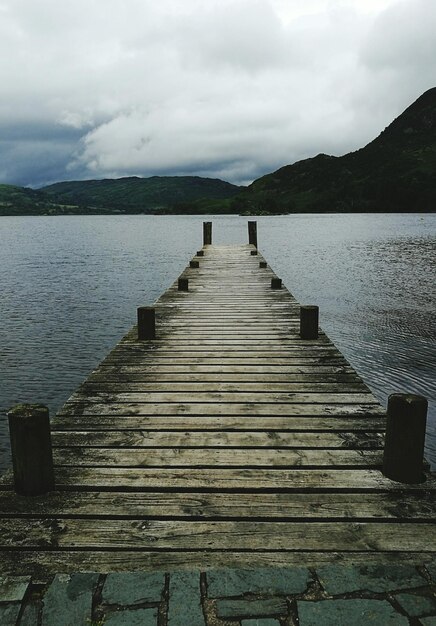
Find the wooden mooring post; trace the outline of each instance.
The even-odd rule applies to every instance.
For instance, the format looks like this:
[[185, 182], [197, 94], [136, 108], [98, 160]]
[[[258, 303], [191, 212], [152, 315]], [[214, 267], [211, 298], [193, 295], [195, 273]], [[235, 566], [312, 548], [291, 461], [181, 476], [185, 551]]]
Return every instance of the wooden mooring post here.
[[395, 393], [389, 396], [387, 412], [387, 421], [383, 463], [383, 474], [390, 479], [404, 483], [421, 483], [424, 479], [423, 467], [427, 412], [428, 404], [427, 399], [420, 395]]
[[318, 337], [319, 311], [319, 307], [312, 305], [306, 305], [300, 307], [300, 336], [302, 339], [309, 340], [317, 339]]
[[156, 333], [155, 308], [151, 307], [139, 307], [137, 310], [137, 318], [138, 336], [138, 340], [156, 339]]
[[186, 292], [189, 291], [189, 279], [184, 277], [180, 277], [179, 279], [178, 277], [178, 291], [182, 291]]
[[212, 222], [203, 222], [203, 245], [211, 245], [212, 243]]
[[271, 277], [271, 289], [277, 290], [282, 288], [282, 279], [277, 277], [273, 277], [272, 279]]
[[257, 238], [257, 222], [255, 221], [248, 221], [248, 227], [249, 245], [253, 245], [257, 248], [258, 247]]
[[19, 494], [29, 496], [38, 496], [53, 490], [55, 486], [49, 416], [49, 411], [46, 406], [39, 404], [21, 404], [9, 409], [8, 416], [15, 491]]

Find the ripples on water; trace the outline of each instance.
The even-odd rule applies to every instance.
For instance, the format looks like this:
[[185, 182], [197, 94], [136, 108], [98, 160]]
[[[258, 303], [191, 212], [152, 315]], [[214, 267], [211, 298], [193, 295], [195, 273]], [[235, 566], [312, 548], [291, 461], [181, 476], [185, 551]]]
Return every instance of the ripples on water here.
[[[213, 219], [214, 243], [237, 243], [246, 241], [247, 218], [235, 217], [130, 216], [87, 217], [0, 218], [0, 262], [2, 267], [0, 314], [0, 469], [10, 463], [5, 410], [17, 402], [43, 402], [54, 413], [134, 322], [137, 306], [152, 303], [174, 280], [201, 244], [203, 219]], [[304, 215], [258, 218], [259, 247], [276, 272], [300, 302], [320, 304], [321, 325], [384, 404], [389, 394], [398, 391], [421, 393], [430, 400], [426, 455], [436, 466], [436, 329], [435, 314], [436, 215], [387, 215]]]

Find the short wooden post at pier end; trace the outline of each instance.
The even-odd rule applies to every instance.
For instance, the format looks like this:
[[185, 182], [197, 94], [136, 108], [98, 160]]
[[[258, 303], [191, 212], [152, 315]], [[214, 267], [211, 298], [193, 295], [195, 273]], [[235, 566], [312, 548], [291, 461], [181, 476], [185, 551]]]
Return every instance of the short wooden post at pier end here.
[[280, 278], [274, 277], [271, 280], [271, 288], [274, 289], [281, 289], [282, 287], [282, 281]]
[[203, 250], [199, 250], [198, 252], [197, 250], [196, 256], [202, 257], [203, 255], [204, 257], [204, 252]]
[[178, 291], [183, 291], [187, 292], [189, 289], [189, 280], [186, 278], [182, 277], [178, 279]]
[[259, 268], [263, 268], [263, 269], [267, 267], [267, 262], [265, 261], [260, 261], [259, 264]]
[[249, 245], [254, 245], [257, 249], [257, 222], [255, 221], [248, 221], [248, 227]]
[[258, 253], [258, 251], [256, 250], [251, 250], [250, 254], [253, 256], [257, 255]]
[[212, 222], [203, 222], [203, 245], [211, 245], [212, 243]]
[[410, 484], [423, 482], [424, 478], [423, 470], [424, 448], [428, 402], [425, 397], [413, 394], [394, 393], [390, 395], [388, 399], [386, 432], [383, 462], [383, 473], [386, 477], [399, 482]]
[[306, 340], [317, 339], [318, 337], [319, 311], [319, 307], [314, 305], [300, 306], [300, 337]]
[[15, 490], [17, 494], [28, 496], [42, 495], [53, 490], [55, 486], [49, 416], [49, 411], [46, 406], [39, 404], [20, 404], [10, 409], [8, 415]]
[[156, 337], [155, 308], [151, 307], [138, 307], [137, 312], [138, 340], [155, 339]]
[[193, 260], [191, 260], [190, 263], [190, 268], [199, 268], [199, 261]]

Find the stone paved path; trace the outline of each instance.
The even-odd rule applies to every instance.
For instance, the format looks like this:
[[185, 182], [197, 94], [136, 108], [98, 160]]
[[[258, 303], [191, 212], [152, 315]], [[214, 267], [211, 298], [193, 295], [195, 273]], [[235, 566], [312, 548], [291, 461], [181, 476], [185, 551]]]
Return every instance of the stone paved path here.
[[90, 573], [58, 574], [46, 584], [34, 584], [28, 577], [0, 578], [0, 626], [286, 626], [436, 626], [436, 560], [420, 566], [392, 565], [344, 566], [333, 564], [310, 569], [300, 567], [267, 569], [224, 569], [205, 572], [195, 571], [112, 573], [103, 575]]

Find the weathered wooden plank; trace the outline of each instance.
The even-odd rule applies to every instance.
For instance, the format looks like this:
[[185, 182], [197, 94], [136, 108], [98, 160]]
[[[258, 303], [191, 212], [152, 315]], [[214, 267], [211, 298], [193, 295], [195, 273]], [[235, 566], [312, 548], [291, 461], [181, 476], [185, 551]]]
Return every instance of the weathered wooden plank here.
[[[192, 329], [188, 325], [179, 329], [175, 328], [159, 329], [158, 338], [151, 341], [160, 341], [162, 345], [178, 345], [187, 346], [210, 345], [250, 345], [257, 342], [259, 346], [267, 346], [273, 344], [279, 346], [306, 347], [306, 340], [310, 346], [331, 348], [333, 344], [328, 340], [323, 338], [312, 340], [307, 340], [300, 339], [297, 333], [297, 326], [295, 326], [295, 334], [290, 334], [288, 329], [284, 328], [280, 331], [274, 332], [258, 331], [252, 328], [248, 334], [244, 328], [233, 325], [231, 330], [224, 332], [206, 328], [199, 330]], [[127, 337], [120, 343], [120, 347], [140, 346], [135, 331]]]
[[53, 492], [44, 497], [26, 499], [10, 492], [0, 491], [0, 517], [65, 517], [84, 516], [94, 518], [108, 517], [115, 518], [158, 518], [241, 519], [326, 520], [395, 520], [399, 519], [403, 521], [424, 520], [434, 521], [436, 514], [436, 495], [433, 490], [415, 492], [377, 493], [373, 492], [357, 493], [235, 493], [107, 492], [81, 491]]
[[[333, 469], [329, 468], [317, 469], [229, 469], [179, 469], [119, 468], [115, 467], [105, 468], [98, 467], [92, 468], [56, 467], [56, 484], [58, 489], [71, 488], [75, 489], [92, 488], [117, 490], [130, 489], [141, 491], [165, 489], [174, 491], [179, 489], [213, 491], [222, 489], [260, 491], [258, 490], [321, 491], [379, 490], [400, 491], [404, 489], [404, 485], [387, 479], [376, 469]], [[423, 491], [422, 484], [408, 485], [408, 491]], [[436, 479], [428, 477], [425, 488], [434, 489]]]
[[[319, 348], [326, 349], [333, 349], [337, 350], [330, 341], [322, 338], [314, 340], [304, 340], [297, 337], [290, 337], [288, 332], [277, 333], [261, 334], [252, 332], [248, 334], [242, 332], [226, 333], [213, 333], [209, 332], [197, 333], [188, 330], [178, 333], [172, 331], [168, 331], [164, 333], [159, 328], [159, 338], [147, 341], [153, 342], [153, 346], [160, 348], [169, 347], [182, 347], [186, 346], [195, 348], [205, 346], [241, 346], [241, 349], [255, 345], [259, 346], [263, 349], [279, 349], [282, 347], [303, 349], [309, 346], [313, 349]], [[144, 347], [138, 341], [137, 337], [133, 336], [119, 343], [118, 347], [123, 349], [140, 348]]]
[[374, 404], [351, 403], [347, 404], [336, 403], [302, 404], [293, 403], [279, 404], [273, 401], [266, 403], [249, 401], [245, 403], [190, 403], [186, 402], [160, 403], [126, 403], [119, 404], [107, 402], [89, 402], [86, 398], [81, 401], [67, 402], [57, 415], [116, 415], [120, 416], [149, 415], [197, 415], [222, 416], [242, 415], [251, 416], [276, 416], [285, 415], [289, 417], [296, 416], [349, 416], [356, 415], [372, 417], [377, 415], [384, 416], [385, 412], [382, 408]]
[[[273, 274], [266, 278], [270, 281], [258, 290], [256, 287], [247, 292], [237, 294], [226, 289], [220, 289], [220, 282], [210, 283], [210, 289], [206, 289], [202, 287], [196, 289], [195, 296], [193, 290], [188, 294], [178, 293], [176, 284], [173, 284], [167, 292], [156, 301], [156, 305], [163, 307], [168, 310], [176, 305], [187, 306], [192, 302], [201, 308], [206, 307], [216, 308], [221, 300], [224, 304], [227, 302], [229, 307], [236, 308], [239, 306], [245, 308], [250, 304], [265, 308], [265, 302], [271, 308], [278, 308], [285, 309], [297, 305], [296, 300], [288, 293], [283, 289], [274, 293], [270, 290], [270, 282]], [[254, 294], [254, 289], [258, 292]]]
[[102, 368], [95, 372], [87, 379], [86, 383], [106, 383], [111, 382], [122, 383], [151, 383], [159, 379], [159, 384], [166, 383], [219, 383], [250, 383], [254, 382], [279, 383], [288, 383], [292, 385], [298, 383], [314, 384], [320, 383], [322, 388], [323, 383], [362, 383], [358, 376], [351, 374], [336, 374], [332, 373], [306, 374], [273, 373], [263, 374], [258, 372], [250, 373], [246, 371], [241, 373], [193, 372], [184, 372], [164, 373], [148, 372], [148, 368], [138, 368], [134, 371], [123, 373], [114, 368], [110, 372], [100, 371], [108, 368]]
[[118, 344], [111, 355], [123, 355], [128, 358], [132, 355], [142, 355], [155, 350], [158, 354], [169, 353], [182, 353], [188, 356], [210, 352], [213, 346], [221, 347], [221, 350], [213, 350], [215, 358], [220, 358], [240, 356], [256, 356], [260, 358], [265, 357], [301, 356], [307, 354], [311, 356], [341, 356], [340, 352], [335, 347], [328, 345], [312, 345], [306, 348], [300, 344], [292, 344], [279, 341], [264, 343], [255, 340], [235, 343], [228, 341], [216, 341], [216, 343], [204, 341], [192, 342], [188, 341], [184, 343], [177, 341], [172, 342], [163, 340], [160, 344], [155, 340], [143, 344], [133, 343]]
[[249, 368], [253, 366], [260, 367], [265, 367], [286, 366], [291, 367], [300, 366], [304, 367], [320, 365], [332, 367], [344, 367], [349, 365], [343, 356], [320, 356], [311, 356], [307, 354], [295, 357], [274, 357], [261, 359], [255, 356], [223, 357], [215, 356], [215, 353], [205, 353], [201, 356], [194, 356], [182, 355], [175, 356], [171, 353], [165, 354], [161, 353], [154, 355], [135, 355], [135, 357], [125, 358], [115, 358], [111, 354], [102, 361], [102, 366], [128, 366], [132, 367], [170, 365], [224, 367], [238, 366]]
[[[175, 335], [175, 336], [182, 335], [188, 331], [193, 334], [201, 337], [206, 334], [224, 336], [239, 336], [242, 332], [248, 338], [259, 335], [274, 336], [279, 335], [289, 339], [298, 340], [302, 341], [299, 337], [299, 318], [286, 317], [283, 321], [275, 319], [275, 316], [261, 320], [256, 320], [246, 316], [241, 316], [240, 321], [221, 319], [218, 322], [216, 316], [204, 317], [203, 321], [197, 317], [193, 320], [191, 316], [182, 317], [178, 316], [177, 318], [162, 320], [159, 325], [159, 329], [161, 333]], [[125, 338], [135, 337], [135, 326], [126, 334]], [[319, 336], [325, 341], [330, 341], [324, 333], [320, 331]]]
[[[183, 339], [192, 336], [198, 341], [204, 338], [217, 339], [240, 339], [249, 340], [258, 337], [261, 339], [270, 340], [281, 339], [297, 345], [303, 341], [299, 336], [299, 322], [295, 321], [294, 322], [288, 321], [276, 327], [267, 323], [254, 322], [248, 327], [241, 318], [241, 321], [231, 320], [224, 322], [218, 326], [212, 322], [212, 320], [201, 323], [191, 324], [188, 320], [184, 323], [159, 325], [159, 339], [166, 339], [171, 338]], [[136, 326], [121, 340], [125, 343], [137, 342]], [[320, 333], [319, 339], [307, 341], [312, 341], [311, 345], [332, 345], [329, 339]]]
[[211, 291], [207, 292], [203, 289], [197, 289], [194, 299], [192, 293], [178, 293], [176, 287], [166, 293], [163, 297], [159, 298], [156, 304], [161, 310], [170, 311], [175, 308], [185, 310], [189, 310], [191, 305], [201, 311], [218, 310], [221, 304], [223, 309], [229, 311], [235, 311], [246, 310], [251, 307], [255, 312], [258, 310], [264, 313], [273, 310], [277, 310], [289, 314], [295, 313], [298, 303], [283, 291], [274, 293], [270, 292], [270, 287], [260, 290], [258, 294], [253, 295], [249, 293], [245, 293], [240, 297], [236, 298], [237, 293], [228, 295], [224, 292], [218, 293], [219, 289], [219, 283], [211, 285]]
[[272, 364], [268, 362], [256, 361], [250, 357], [246, 358], [249, 362], [240, 364], [213, 362], [209, 366], [202, 358], [199, 363], [184, 362], [180, 364], [170, 362], [166, 359], [157, 358], [144, 360], [145, 366], [134, 364], [107, 365], [103, 363], [94, 371], [102, 374], [119, 373], [141, 373], [153, 375], [155, 373], [180, 373], [184, 374], [195, 372], [202, 374], [207, 373], [242, 373], [267, 375], [267, 373], [288, 375], [290, 376], [299, 374], [304, 375], [340, 374], [354, 376], [361, 380], [353, 368], [346, 363], [330, 364], [329, 360], [316, 359], [316, 363], [302, 364], [295, 364], [293, 359], [284, 359], [285, 363]]
[[115, 464], [119, 468], [177, 467], [202, 468], [208, 467], [219, 468], [239, 467], [243, 468], [316, 467], [343, 467], [366, 468], [381, 467], [383, 458], [381, 450], [351, 449], [277, 449], [262, 448], [250, 449], [228, 448], [150, 448], [146, 449], [128, 448], [75, 447], [54, 448], [53, 454], [55, 466], [84, 467], [111, 467]]
[[314, 521], [298, 522], [273, 522], [153, 520], [127, 520], [61, 519], [45, 520], [1, 519], [0, 548], [13, 550], [27, 548], [52, 550], [60, 548], [91, 549], [193, 550], [236, 550], [262, 551], [267, 550], [294, 551], [319, 551], [323, 550], [347, 552], [401, 551], [432, 552], [436, 543], [436, 525], [425, 523], [415, 524], [404, 522], [400, 524], [371, 522], [336, 522], [332, 524]]
[[383, 439], [380, 434], [363, 432], [352, 433], [348, 432], [284, 432], [276, 430], [272, 432], [247, 431], [243, 432], [211, 431], [172, 431], [118, 430], [107, 432], [108, 431], [92, 432], [86, 431], [52, 432], [52, 443], [54, 447], [90, 446], [95, 447], [129, 447], [152, 448], [156, 447], [193, 448], [197, 447], [210, 448], [217, 447], [240, 448], [295, 448], [299, 449], [310, 448], [319, 448], [374, 449], [383, 447]]
[[297, 393], [292, 392], [282, 393], [271, 391], [263, 391], [247, 393], [241, 392], [198, 392], [194, 393], [188, 392], [139, 392], [114, 392], [109, 391], [101, 393], [95, 392], [91, 395], [83, 394], [79, 392], [74, 393], [69, 400], [70, 403], [86, 401], [90, 403], [134, 403], [139, 405], [143, 403], [191, 403], [191, 405], [198, 403], [254, 403], [301, 404], [305, 403], [309, 405], [316, 404], [379, 405], [375, 397], [369, 393]]
[[89, 431], [94, 430], [116, 431], [146, 429], [150, 430], [195, 431], [252, 431], [254, 427], [259, 430], [271, 432], [282, 431], [296, 432], [301, 431], [346, 431], [351, 434], [358, 432], [379, 432], [384, 430], [386, 419], [381, 416], [371, 416], [347, 415], [343, 417], [331, 416], [289, 416], [277, 417], [273, 416], [257, 417], [254, 423], [251, 415], [221, 416], [214, 415], [212, 420], [210, 415], [201, 416], [197, 415], [189, 416], [183, 414], [170, 416], [166, 415], [117, 416], [104, 414], [86, 415], [86, 422], [82, 418], [80, 410], [78, 414], [57, 416], [52, 425], [53, 436], [56, 430], [79, 430], [85, 428]]
[[[226, 351], [243, 351], [255, 349], [257, 351], [299, 351], [307, 349], [300, 341], [292, 341], [285, 338], [266, 338], [252, 337], [248, 339], [239, 338], [235, 339], [217, 338], [212, 339], [208, 338], [193, 339], [184, 337], [186, 338], [166, 338], [149, 340], [149, 343], [142, 345], [137, 341], [119, 343], [117, 347], [117, 353], [126, 352], [142, 352], [151, 349], [157, 349], [161, 351], [206, 351], [213, 347], [217, 346]], [[312, 351], [331, 352], [340, 353], [335, 347], [326, 342], [318, 342], [313, 341], [310, 347]]]
[[191, 320], [195, 323], [202, 324], [216, 323], [218, 319], [225, 324], [232, 322], [239, 325], [245, 326], [245, 321], [256, 325], [260, 323], [265, 324], [288, 324], [291, 329], [296, 330], [299, 313], [297, 306], [293, 311], [288, 303], [271, 304], [266, 308], [251, 302], [245, 306], [233, 304], [229, 305], [223, 302], [217, 303], [213, 306], [201, 305], [191, 302], [184, 303], [179, 301], [166, 308], [164, 312], [162, 308], [156, 306], [158, 318], [170, 323], [174, 320], [187, 323]]
[[243, 382], [239, 381], [235, 383], [229, 382], [195, 382], [191, 381], [166, 383], [161, 381], [159, 376], [159, 382], [125, 382], [119, 383], [112, 381], [102, 382], [86, 381], [80, 388], [80, 394], [92, 396], [97, 393], [115, 393], [119, 394], [128, 393], [167, 392], [204, 392], [208, 393], [223, 392], [245, 393], [252, 392], [255, 401], [257, 393], [270, 392], [298, 393], [307, 392], [316, 394], [335, 393], [347, 394], [360, 393], [368, 393], [369, 389], [362, 382], [345, 382], [341, 383], [319, 382], [300, 382], [296, 383], [284, 382]]

